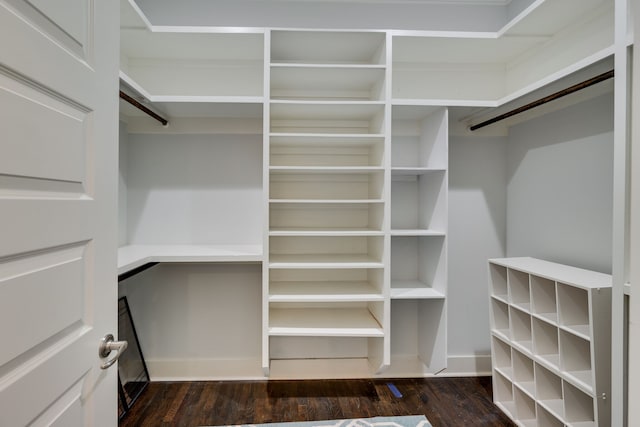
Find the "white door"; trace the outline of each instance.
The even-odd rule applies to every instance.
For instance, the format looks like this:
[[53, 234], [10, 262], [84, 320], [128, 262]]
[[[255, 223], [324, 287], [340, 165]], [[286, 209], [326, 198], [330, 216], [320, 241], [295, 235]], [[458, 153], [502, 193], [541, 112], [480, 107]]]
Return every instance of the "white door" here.
[[0, 426], [46, 425], [65, 426], [117, 426], [117, 368], [102, 370], [97, 348], [104, 334], [117, 333], [117, 282], [116, 278], [117, 214], [117, 158], [119, 6], [116, 0], [0, 0]]

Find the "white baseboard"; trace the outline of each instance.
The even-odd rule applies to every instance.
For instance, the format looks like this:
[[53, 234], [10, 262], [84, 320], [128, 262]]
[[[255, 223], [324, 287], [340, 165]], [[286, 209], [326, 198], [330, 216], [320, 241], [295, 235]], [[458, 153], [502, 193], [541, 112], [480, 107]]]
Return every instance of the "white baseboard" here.
[[[466, 355], [464, 356], [448, 356], [448, 368], [436, 373], [429, 372], [426, 368], [415, 363], [411, 364], [400, 360], [392, 360], [392, 364], [389, 369], [379, 374], [375, 374], [368, 368], [366, 360], [338, 359], [329, 360], [331, 369], [308, 369], [309, 366], [323, 367], [329, 362], [320, 360], [294, 361], [272, 361], [272, 377], [265, 377], [261, 367], [261, 361], [257, 359], [235, 359], [231, 360], [211, 359], [162, 359], [145, 361], [152, 381], [223, 381], [246, 380], [289, 379], [333, 378], [384, 378], [450, 376], [458, 376], [462, 377], [491, 375], [491, 355]], [[301, 371], [300, 366], [307, 368]]]
[[485, 355], [474, 355], [452, 356], [448, 356], [447, 361], [447, 368], [438, 374], [438, 376], [490, 376], [492, 372], [491, 361], [491, 354]]

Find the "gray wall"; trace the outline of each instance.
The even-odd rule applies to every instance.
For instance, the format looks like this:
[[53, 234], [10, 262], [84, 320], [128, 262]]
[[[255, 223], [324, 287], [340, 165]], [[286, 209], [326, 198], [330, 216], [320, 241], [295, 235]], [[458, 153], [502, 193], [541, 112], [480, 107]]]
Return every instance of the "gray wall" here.
[[464, 356], [485, 355], [490, 353], [488, 299], [487, 258], [505, 257], [506, 226], [506, 137], [483, 138], [479, 137], [451, 137], [449, 145], [449, 242], [448, 331], [448, 356]]
[[613, 141], [613, 93], [598, 97], [515, 126], [511, 128], [507, 147], [508, 165], [507, 210], [507, 256], [531, 256], [607, 273], [611, 273], [612, 241]]

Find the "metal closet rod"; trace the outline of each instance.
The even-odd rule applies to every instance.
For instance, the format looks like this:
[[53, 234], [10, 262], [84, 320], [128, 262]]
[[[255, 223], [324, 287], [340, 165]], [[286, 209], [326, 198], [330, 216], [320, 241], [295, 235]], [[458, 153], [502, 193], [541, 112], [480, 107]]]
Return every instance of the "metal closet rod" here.
[[138, 101], [121, 90], [119, 92], [119, 97], [147, 114], [163, 124], [165, 127], [168, 123], [168, 121]]
[[473, 131], [505, 119], [531, 109], [552, 101], [573, 93], [614, 77], [614, 69], [606, 72], [577, 84], [557, 92], [510, 111], [469, 127], [470, 130]]

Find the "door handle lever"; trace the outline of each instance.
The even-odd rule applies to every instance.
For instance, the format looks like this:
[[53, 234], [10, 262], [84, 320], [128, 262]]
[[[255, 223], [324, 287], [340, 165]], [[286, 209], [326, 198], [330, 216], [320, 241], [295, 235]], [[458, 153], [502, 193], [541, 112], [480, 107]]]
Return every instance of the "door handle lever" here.
[[104, 370], [110, 367], [118, 360], [120, 356], [126, 349], [128, 345], [128, 341], [115, 341], [113, 334], [106, 334], [101, 340], [99, 348], [99, 355], [101, 358], [105, 358], [109, 356], [113, 350], [117, 352], [114, 357], [101, 364], [100, 368]]

